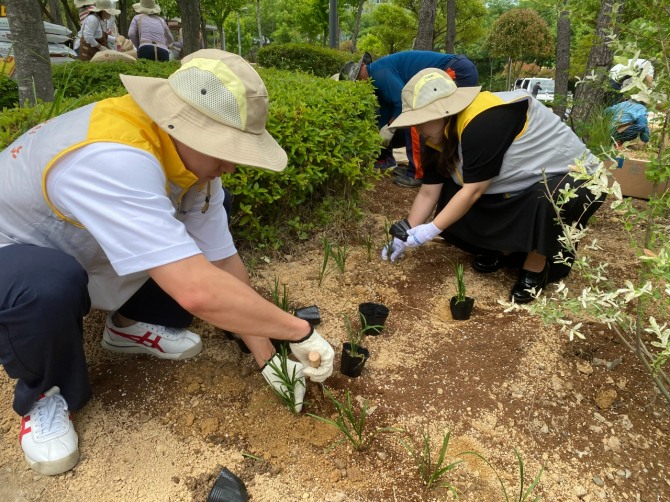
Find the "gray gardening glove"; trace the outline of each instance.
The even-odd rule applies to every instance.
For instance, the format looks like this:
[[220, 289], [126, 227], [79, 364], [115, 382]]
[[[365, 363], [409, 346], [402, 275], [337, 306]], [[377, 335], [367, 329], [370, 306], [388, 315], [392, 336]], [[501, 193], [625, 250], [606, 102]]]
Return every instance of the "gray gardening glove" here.
[[[304, 376], [303, 367], [301, 363], [286, 359], [287, 371], [290, 378], [294, 375], [299, 380], [294, 387], [294, 394], [295, 410], [298, 414], [302, 409], [306, 388], [306, 384]], [[263, 367], [261, 372], [266, 381], [278, 392], [282, 394], [286, 394], [287, 388], [275, 371], [269, 363], [270, 361], [276, 366], [280, 368], [281, 364], [279, 354], [276, 353]]]
[[[312, 381], [320, 383], [324, 381], [331, 375], [333, 371], [334, 351], [331, 345], [312, 327], [309, 335], [298, 342], [288, 343], [292, 352], [302, 364], [305, 376], [309, 377]], [[320, 365], [317, 369], [310, 366], [309, 352], [314, 351], [319, 352], [320, 358]]]
[[[407, 245], [407, 242], [403, 241], [396, 237], [394, 237], [391, 246], [385, 244], [381, 252], [381, 258], [386, 262], [389, 258], [393, 262], [401, 258]], [[391, 247], [391, 249], [388, 248]]]
[[433, 222], [423, 224], [410, 229], [407, 231], [408, 237], [406, 243], [407, 247], [417, 247], [433, 239], [442, 232], [439, 228], [435, 226]]
[[382, 146], [385, 147], [389, 146], [394, 136], [396, 129], [392, 128], [386, 125], [379, 130], [379, 134], [381, 138], [382, 142]]

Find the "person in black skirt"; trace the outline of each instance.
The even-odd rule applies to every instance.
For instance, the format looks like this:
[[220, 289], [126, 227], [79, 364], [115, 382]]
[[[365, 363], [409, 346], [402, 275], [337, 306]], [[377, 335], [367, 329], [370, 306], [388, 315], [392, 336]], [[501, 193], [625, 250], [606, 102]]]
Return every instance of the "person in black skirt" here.
[[[415, 126], [426, 141], [423, 184], [413, 203], [407, 219], [410, 227], [406, 241], [396, 237], [391, 248], [383, 247], [382, 259], [396, 261], [408, 247], [416, 247], [440, 235], [448, 242], [474, 255], [474, 269], [484, 273], [493, 272], [517, 258], [521, 269], [517, 280], [511, 290], [510, 298], [517, 303], [528, 303], [536, 297], [530, 291], [537, 290], [568, 275], [571, 265], [559, 263], [555, 256], [563, 250], [558, 238], [563, 234], [548, 193], [556, 197], [558, 188], [567, 185], [577, 188], [578, 196], [562, 206], [561, 217], [564, 223], [584, 225], [603, 202], [605, 195], [597, 196], [570, 175], [571, 168], [580, 160], [588, 173], [594, 172], [599, 162], [573, 132], [551, 111], [525, 91], [480, 92], [480, 87], [457, 87], [449, 76], [440, 69], [431, 68], [418, 72], [403, 88], [403, 112], [394, 122], [395, 127]], [[434, 220], [425, 224], [434, 209]]]

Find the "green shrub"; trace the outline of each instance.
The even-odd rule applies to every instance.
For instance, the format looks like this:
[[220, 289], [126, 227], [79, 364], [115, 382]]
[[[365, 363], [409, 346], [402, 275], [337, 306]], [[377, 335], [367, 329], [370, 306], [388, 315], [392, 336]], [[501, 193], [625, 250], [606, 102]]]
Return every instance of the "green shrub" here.
[[18, 102], [18, 87], [15, 81], [0, 72], [0, 110], [14, 107]]
[[270, 95], [270, 114], [267, 128], [288, 154], [288, 166], [282, 173], [275, 173], [241, 167], [233, 175], [223, 175], [224, 184], [235, 196], [235, 217], [233, 221], [237, 236], [252, 242], [256, 248], [270, 247], [275, 249], [281, 246], [286, 238], [303, 237], [315, 226], [324, 222], [314, 220], [317, 214], [324, 215], [316, 209], [332, 196], [339, 198], [354, 198], [361, 190], [369, 188], [376, 172], [372, 166], [379, 152], [379, 140], [375, 120], [376, 100], [370, 83], [339, 82], [286, 71], [259, 69]]
[[347, 52], [304, 44], [271, 44], [259, 49], [257, 56], [257, 61], [260, 66], [264, 67], [295, 71], [301, 71], [321, 77], [328, 77], [339, 72], [343, 65], [350, 60], [358, 60], [361, 56]]

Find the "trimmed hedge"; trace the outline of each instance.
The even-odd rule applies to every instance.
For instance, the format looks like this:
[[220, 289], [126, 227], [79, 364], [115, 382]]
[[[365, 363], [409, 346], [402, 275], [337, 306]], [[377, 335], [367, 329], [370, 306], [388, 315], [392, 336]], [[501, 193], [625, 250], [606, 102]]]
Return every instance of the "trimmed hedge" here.
[[259, 49], [256, 60], [260, 66], [264, 67], [295, 71], [300, 71], [323, 77], [328, 77], [340, 71], [342, 67], [348, 60], [359, 60], [362, 55], [304, 44], [271, 44]]
[[[241, 244], [250, 243], [257, 249], [278, 249], [289, 240], [302, 239], [324, 222], [318, 219], [328, 212], [318, 210], [332, 198], [355, 199], [360, 191], [371, 187], [374, 179], [380, 175], [372, 166], [380, 150], [375, 114], [377, 102], [370, 83], [338, 82], [301, 73], [261, 68], [259, 73], [266, 84], [270, 97], [270, 110], [267, 128], [288, 154], [288, 166], [282, 173], [274, 173], [242, 166], [232, 175], [224, 175], [223, 183], [234, 195], [234, 211], [231, 220], [234, 234]], [[64, 83], [55, 102], [4, 110], [0, 117], [0, 148], [4, 148], [25, 131], [50, 117], [101, 99], [125, 94], [117, 73], [166, 76], [176, 69], [176, 65], [148, 62], [156, 71], [141, 65], [118, 63], [60, 65], [72, 67], [67, 71], [58, 67], [57, 79]]]

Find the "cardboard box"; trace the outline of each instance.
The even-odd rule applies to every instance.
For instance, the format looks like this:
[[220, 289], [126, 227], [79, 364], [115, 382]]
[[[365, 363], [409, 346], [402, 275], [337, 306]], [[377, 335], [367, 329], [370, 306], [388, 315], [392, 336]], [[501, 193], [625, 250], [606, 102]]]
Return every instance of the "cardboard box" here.
[[622, 195], [642, 199], [648, 199], [654, 193], [659, 195], [670, 189], [667, 182], [657, 185], [655, 193], [653, 190], [653, 183], [646, 178], [645, 172], [649, 161], [645, 160], [629, 159], [617, 158], [617, 163], [611, 171], [613, 178], [620, 184]]

